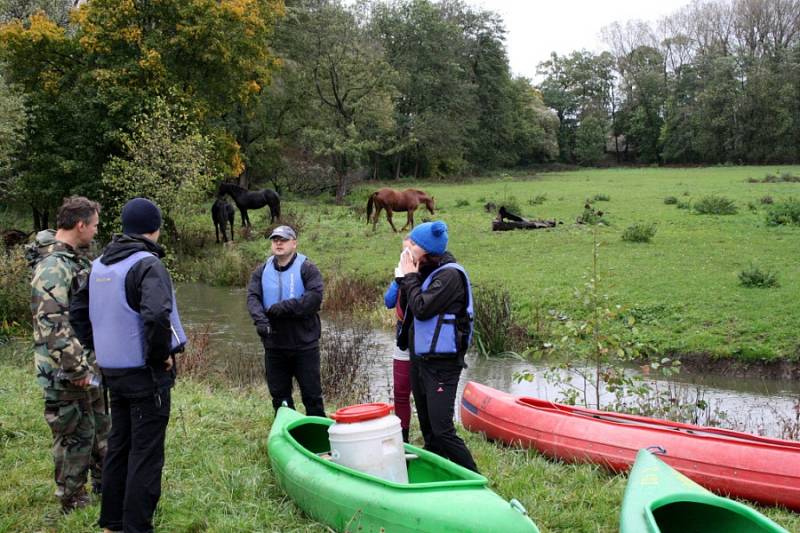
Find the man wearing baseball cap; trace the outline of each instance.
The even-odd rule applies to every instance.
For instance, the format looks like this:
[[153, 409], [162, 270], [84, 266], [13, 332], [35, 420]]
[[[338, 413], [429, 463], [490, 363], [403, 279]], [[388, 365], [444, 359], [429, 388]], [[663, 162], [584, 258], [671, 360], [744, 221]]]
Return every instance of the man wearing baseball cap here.
[[102, 499], [99, 525], [107, 531], [143, 532], [153, 530], [152, 518], [160, 497], [166, 431], [170, 414], [170, 394], [175, 379], [174, 354], [183, 350], [186, 338], [179, 318], [171, 279], [161, 260], [166, 253], [158, 243], [162, 219], [161, 212], [156, 204], [146, 198], [134, 198], [124, 205], [121, 215], [123, 233], [114, 237], [101, 256], [93, 262], [87, 283], [79, 290], [70, 307], [71, 323], [82, 345], [95, 350], [97, 361], [110, 392], [112, 426], [102, 478]]
[[302, 400], [308, 415], [325, 416], [321, 389], [319, 340], [321, 332], [319, 313], [323, 296], [323, 283], [321, 274], [317, 267], [302, 254], [297, 253], [297, 236], [295, 230], [289, 226], [283, 225], [275, 228], [269, 236], [272, 255], [253, 272], [248, 288], [247, 306], [265, 349], [265, 365], [267, 385], [276, 411], [285, 402], [289, 407], [294, 408], [292, 379], [296, 378], [300, 388]]

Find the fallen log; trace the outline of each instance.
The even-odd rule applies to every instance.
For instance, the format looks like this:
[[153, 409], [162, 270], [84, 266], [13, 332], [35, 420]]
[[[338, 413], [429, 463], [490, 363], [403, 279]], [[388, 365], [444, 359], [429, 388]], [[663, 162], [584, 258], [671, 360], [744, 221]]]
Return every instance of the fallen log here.
[[539, 229], [556, 227], [559, 223], [557, 220], [541, 220], [519, 221], [511, 221], [493, 220], [492, 225], [492, 231], [508, 231], [518, 229]]

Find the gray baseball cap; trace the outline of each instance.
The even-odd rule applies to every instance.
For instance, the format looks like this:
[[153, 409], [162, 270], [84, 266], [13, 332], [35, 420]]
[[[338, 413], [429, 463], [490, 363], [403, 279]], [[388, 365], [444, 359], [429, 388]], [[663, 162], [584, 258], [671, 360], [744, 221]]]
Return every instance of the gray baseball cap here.
[[290, 227], [285, 225], [282, 225], [275, 228], [272, 232], [268, 238], [271, 239], [277, 238], [291, 240], [297, 240], [296, 232]]

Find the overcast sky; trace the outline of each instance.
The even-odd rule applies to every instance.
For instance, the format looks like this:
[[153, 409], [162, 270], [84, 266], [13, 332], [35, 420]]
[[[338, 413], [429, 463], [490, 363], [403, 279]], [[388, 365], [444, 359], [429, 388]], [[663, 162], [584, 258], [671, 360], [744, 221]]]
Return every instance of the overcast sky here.
[[539, 2], [532, 0], [466, 0], [471, 4], [499, 13], [504, 20], [507, 31], [507, 48], [512, 72], [516, 75], [521, 75], [534, 79], [537, 64], [548, 59], [552, 50], [561, 55], [585, 48], [593, 52], [598, 52], [606, 49], [600, 37], [601, 28], [616, 21], [624, 23], [629, 20], [657, 21], [662, 16], [671, 14], [691, 2], [687, 0], [606, 0], [602, 1], [580, 0], [558, 0]]

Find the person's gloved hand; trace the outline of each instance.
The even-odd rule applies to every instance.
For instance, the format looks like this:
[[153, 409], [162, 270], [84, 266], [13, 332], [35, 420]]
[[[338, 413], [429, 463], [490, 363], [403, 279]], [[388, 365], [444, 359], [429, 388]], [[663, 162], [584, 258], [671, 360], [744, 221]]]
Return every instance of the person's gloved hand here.
[[272, 334], [272, 330], [270, 322], [263, 322], [258, 324], [256, 328], [257, 332], [260, 337], [266, 337]]

